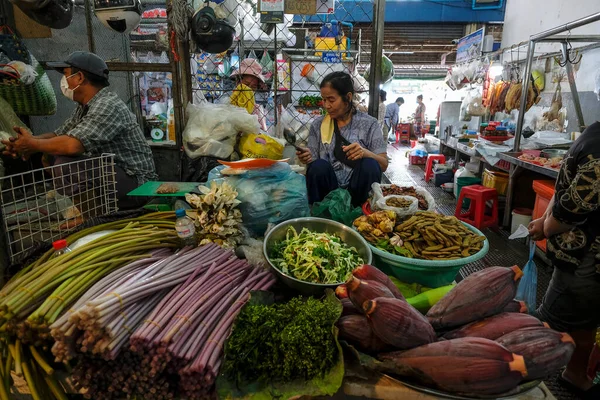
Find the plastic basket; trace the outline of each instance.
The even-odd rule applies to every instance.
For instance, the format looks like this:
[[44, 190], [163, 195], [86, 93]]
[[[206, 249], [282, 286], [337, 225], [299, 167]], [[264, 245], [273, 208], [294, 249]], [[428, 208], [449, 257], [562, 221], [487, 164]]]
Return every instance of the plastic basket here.
[[427, 160], [427, 156], [423, 157], [410, 155], [409, 157], [409, 161], [410, 165], [425, 165]]
[[[486, 239], [482, 248], [478, 253], [468, 257], [456, 260], [425, 260], [409, 258], [389, 253], [370, 245], [373, 255], [374, 265], [389, 275], [392, 275], [404, 282], [411, 283], [418, 283], [428, 287], [434, 288], [444, 286], [453, 282], [459, 270], [464, 266], [479, 260], [485, 256], [489, 250], [489, 241]], [[469, 229], [478, 235], [484, 236], [482, 232], [468, 224], [462, 223]]]
[[496, 189], [498, 195], [504, 196], [507, 190], [509, 181], [509, 177], [507, 173], [501, 172], [491, 171], [485, 168], [482, 178], [482, 182], [483, 186]]

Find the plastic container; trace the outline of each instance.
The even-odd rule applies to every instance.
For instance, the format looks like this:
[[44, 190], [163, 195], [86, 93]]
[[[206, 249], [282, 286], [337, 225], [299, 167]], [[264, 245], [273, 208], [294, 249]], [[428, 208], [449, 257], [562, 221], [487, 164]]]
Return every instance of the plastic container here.
[[490, 171], [492, 170], [485, 169], [482, 178], [482, 182], [483, 186], [496, 189], [498, 195], [503, 196], [505, 195], [508, 187], [509, 179], [509, 174], [504, 172]]
[[[555, 189], [555, 182], [550, 180], [534, 180], [532, 185], [536, 195], [535, 205], [532, 217], [534, 219], [540, 218], [546, 210], [551, 199], [554, 195]], [[546, 250], [546, 239], [536, 242], [538, 247], [545, 252]]]
[[517, 230], [520, 225], [528, 226], [532, 219], [533, 210], [526, 208], [516, 208], [511, 211], [512, 216], [511, 225], [511, 235]]
[[463, 177], [475, 177], [475, 175], [468, 170], [465, 166], [465, 163], [460, 163], [458, 168], [454, 175], [454, 194], [457, 199], [459, 195], [458, 186], [458, 178]]
[[409, 158], [409, 164], [412, 165], [425, 165], [427, 160], [427, 157], [423, 157], [410, 155]]
[[175, 224], [175, 228], [177, 232], [178, 237], [187, 245], [196, 245], [195, 234], [195, 228], [194, 221], [190, 218], [188, 218], [185, 209], [176, 209], [176, 215], [177, 219]]
[[[464, 266], [479, 260], [485, 256], [489, 250], [489, 243], [486, 238], [482, 249], [478, 253], [466, 258], [455, 260], [442, 260], [438, 261], [414, 259], [396, 255], [386, 252], [370, 245], [373, 255], [374, 265], [389, 275], [394, 276], [404, 282], [409, 283], [418, 283], [426, 287], [435, 288], [447, 285], [452, 283], [460, 269]], [[483, 233], [471, 225], [465, 224], [466, 227], [478, 235], [483, 235]]]
[[62, 239], [64, 240], [58, 240], [54, 242], [52, 244], [54, 251], [53, 257], [58, 257], [64, 254], [72, 251], [69, 247], [66, 240]]
[[[457, 200], [463, 187], [480, 184], [482, 180], [476, 177], [461, 177], [457, 179], [454, 189], [457, 194], [458, 192], [457, 198]], [[468, 208], [470, 205], [470, 199], [464, 199], [463, 201], [462, 208]]]

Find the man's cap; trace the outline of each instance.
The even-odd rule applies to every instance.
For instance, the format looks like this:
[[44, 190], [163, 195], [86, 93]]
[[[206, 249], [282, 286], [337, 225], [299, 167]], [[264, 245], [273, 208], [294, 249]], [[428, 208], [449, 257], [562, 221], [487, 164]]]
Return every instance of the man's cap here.
[[77, 51], [70, 54], [66, 61], [62, 62], [47, 62], [48, 66], [61, 72], [66, 68], [74, 67], [102, 78], [108, 79], [109, 72], [107, 64], [98, 56], [92, 53], [81, 51]]

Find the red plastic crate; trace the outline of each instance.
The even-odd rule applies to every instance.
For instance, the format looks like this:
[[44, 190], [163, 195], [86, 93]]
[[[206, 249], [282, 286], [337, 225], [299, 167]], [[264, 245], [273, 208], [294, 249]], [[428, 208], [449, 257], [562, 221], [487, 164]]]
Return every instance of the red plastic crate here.
[[409, 160], [409, 164], [412, 165], [425, 165], [427, 161], [427, 157], [423, 157], [410, 155]]

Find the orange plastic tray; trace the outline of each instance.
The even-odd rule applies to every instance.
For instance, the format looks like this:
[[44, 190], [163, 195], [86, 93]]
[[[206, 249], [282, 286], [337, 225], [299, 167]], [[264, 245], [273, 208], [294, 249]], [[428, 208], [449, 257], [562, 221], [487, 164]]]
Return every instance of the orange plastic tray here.
[[233, 169], [257, 169], [266, 168], [271, 166], [278, 162], [288, 162], [289, 158], [278, 160], [263, 159], [259, 158], [260, 159], [247, 159], [236, 161], [231, 162], [219, 160], [219, 163]]

